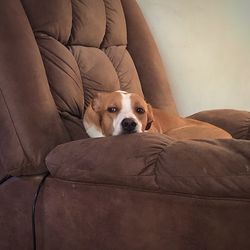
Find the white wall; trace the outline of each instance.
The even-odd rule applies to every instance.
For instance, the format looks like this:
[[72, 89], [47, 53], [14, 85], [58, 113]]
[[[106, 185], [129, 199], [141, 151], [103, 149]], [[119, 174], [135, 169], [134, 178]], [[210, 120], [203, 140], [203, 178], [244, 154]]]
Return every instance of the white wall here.
[[250, 110], [250, 0], [142, 0], [137, 0], [147, 20], [155, 38], [168, 73], [174, 97], [176, 101], [179, 112], [183, 115], [188, 115], [201, 110], [221, 108], [229, 108]]

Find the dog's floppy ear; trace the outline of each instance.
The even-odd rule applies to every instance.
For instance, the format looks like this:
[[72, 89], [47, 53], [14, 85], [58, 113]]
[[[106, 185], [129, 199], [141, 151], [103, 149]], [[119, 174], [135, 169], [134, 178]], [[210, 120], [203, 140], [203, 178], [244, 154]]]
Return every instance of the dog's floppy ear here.
[[93, 99], [92, 97], [91, 104], [92, 108], [95, 112], [99, 112], [100, 111], [102, 106], [101, 101], [103, 93], [97, 92], [99, 93], [94, 94]]
[[152, 107], [150, 104], [147, 104], [147, 124], [145, 130], [149, 130], [150, 129], [152, 124], [154, 120], [153, 112]]
[[100, 137], [98, 136], [102, 133], [101, 126], [101, 119], [100, 114], [98, 111], [98, 110], [100, 111], [100, 106], [99, 93], [97, 94], [95, 94], [89, 105], [86, 110], [83, 119], [83, 123], [86, 131], [90, 137]]

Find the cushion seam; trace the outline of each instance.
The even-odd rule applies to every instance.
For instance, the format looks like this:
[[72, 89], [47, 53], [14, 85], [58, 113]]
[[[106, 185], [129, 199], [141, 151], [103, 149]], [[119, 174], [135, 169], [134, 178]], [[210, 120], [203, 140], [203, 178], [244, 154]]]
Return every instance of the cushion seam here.
[[[46, 60], [54, 65], [63, 72], [69, 77], [71, 78], [77, 87], [78, 88], [79, 88], [82, 93], [82, 89], [81, 87], [74, 78], [59, 65], [50, 58], [45, 54], [42, 55], [44, 56], [43, 61], [44, 59]], [[63, 61], [62, 59], [63, 63], [66, 63]], [[74, 70], [73, 72], [75, 73]]]
[[[28, 161], [27, 163], [29, 167], [31, 165], [29, 161], [29, 158], [28, 158], [23, 146], [21, 142], [21, 140], [18, 133], [13, 119], [11, 114], [6, 100], [3, 93], [2, 88], [0, 88], [1, 96], [2, 94], [3, 100], [5, 105], [9, 116], [13, 127], [16, 135], [16, 137], [25, 157]], [[12, 169], [11, 171], [19, 169], [19, 167]], [[21, 167], [21, 170], [23, 170], [23, 167]]]
[[[246, 138], [246, 139], [250, 140], [250, 124], [249, 124], [247, 133]], [[250, 120], [250, 119], [249, 118], [249, 120]]]
[[[114, 67], [117, 73], [118, 76], [118, 69], [120, 65], [124, 59], [126, 53], [126, 47], [125, 48], [122, 56], [120, 61], [116, 67]], [[110, 60], [110, 57], [109, 59], [113, 65], [112, 61]], [[108, 57], [108, 56], [107, 56]], [[114, 65], [113, 66], [114, 66]]]
[[120, 185], [101, 183], [75, 181], [71, 180], [66, 180], [59, 177], [54, 177], [50, 179], [60, 180], [59, 181], [75, 183], [82, 185], [89, 186], [93, 186], [100, 187], [98, 186], [109, 188], [122, 189], [127, 190], [131, 190], [137, 192], [151, 193], [158, 194], [162, 195], [175, 196], [183, 198], [190, 198], [198, 200], [202, 200], [223, 201], [236, 201], [249, 203], [250, 202], [250, 198], [244, 197], [246, 198], [235, 197], [231, 196], [233, 197], [227, 196], [229, 197], [221, 196], [197, 195], [193, 194], [178, 192], [168, 192], [164, 190], [158, 190], [139, 188], [134, 187], [126, 185]]
[[[52, 55], [56, 58], [63, 62], [64, 64], [68, 66], [78, 79], [80, 82], [80, 76], [71, 65], [60, 57], [55, 53], [52, 51], [48, 49], [42, 45], [38, 43], [37, 42], [40, 51], [42, 49], [44, 50], [48, 52], [48, 53]], [[74, 56], [70, 51], [68, 48], [63, 45], [66, 50], [72, 55], [75, 61], [77, 66], [78, 66]], [[59, 41], [52, 37], [52, 39], [60, 43]], [[80, 88], [82, 87], [77, 84], [79, 88], [80, 86]]]
[[[52, 89], [50, 90], [52, 95], [54, 99], [55, 102], [54, 94], [63, 102], [70, 112], [65, 111], [67, 110], [63, 110], [61, 111], [64, 111], [70, 114], [71, 115], [76, 117], [80, 119], [81, 118], [77, 116], [73, 113], [75, 112], [71, 112], [74, 111], [70, 109], [72, 109], [69, 105], [64, 99], [57, 91], [54, 87], [50, 82], [48, 79], [49, 87]], [[61, 109], [62, 108], [56, 105], [58, 112], [62, 110]], [[77, 108], [78, 110], [78, 107]]]

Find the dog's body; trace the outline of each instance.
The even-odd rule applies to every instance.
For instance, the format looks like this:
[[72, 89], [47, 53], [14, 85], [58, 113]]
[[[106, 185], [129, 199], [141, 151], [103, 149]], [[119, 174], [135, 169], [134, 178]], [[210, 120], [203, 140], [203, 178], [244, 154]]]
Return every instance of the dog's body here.
[[180, 117], [159, 109], [155, 109], [145, 102], [143, 98], [135, 94], [122, 91], [116, 91], [109, 93], [99, 93], [95, 96], [85, 112], [83, 123], [87, 133], [91, 137], [100, 137], [124, 134], [145, 132], [162, 133], [170, 136], [176, 139], [193, 139], [216, 138], [231, 138], [231, 135], [225, 131], [211, 124], [191, 119]]
[[[153, 109], [154, 121], [152, 128], [153, 130], [149, 130], [153, 132], [159, 132], [167, 135], [176, 139], [206, 139], [233, 138], [230, 134], [224, 130], [211, 124], [188, 118], [183, 118], [179, 116], [170, 114], [165, 111], [158, 109]], [[154, 129], [157, 123], [158, 128]], [[159, 131], [159, 127], [162, 129]]]

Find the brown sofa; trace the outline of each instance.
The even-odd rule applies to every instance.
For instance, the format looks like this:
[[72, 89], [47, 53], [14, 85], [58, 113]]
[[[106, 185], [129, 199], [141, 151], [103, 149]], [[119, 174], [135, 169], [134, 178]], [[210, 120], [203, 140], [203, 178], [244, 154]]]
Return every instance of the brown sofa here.
[[34, 196], [45, 173], [50, 173], [43, 185], [37, 200], [35, 217], [37, 249], [52, 250], [234, 250], [250, 250], [250, 140], [250, 112], [231, 110], [208, 111], [195, 114], [192, 118], [210, 122], [230, 132], [234, 139], [174, 141], [165, 135], [141, 134], [94, 139], [88, 139], [81, 123], [84, 109], [96, 91], [112, 91], [120, 89], [141, 94], [153, 106], [177, 115], [175, 106], [158, 51], [140, 10], [134, 0], [8, 0], [0, 2], [0, 177], [0, 250], [32, 250], [32, 207], [34, 203]]

